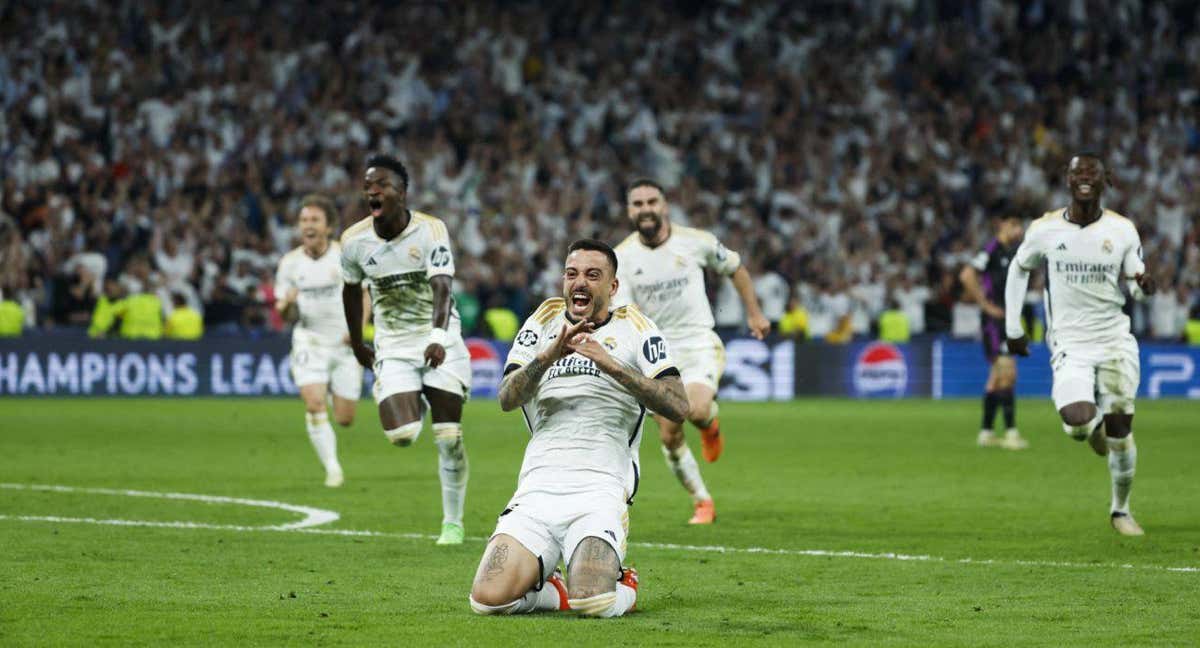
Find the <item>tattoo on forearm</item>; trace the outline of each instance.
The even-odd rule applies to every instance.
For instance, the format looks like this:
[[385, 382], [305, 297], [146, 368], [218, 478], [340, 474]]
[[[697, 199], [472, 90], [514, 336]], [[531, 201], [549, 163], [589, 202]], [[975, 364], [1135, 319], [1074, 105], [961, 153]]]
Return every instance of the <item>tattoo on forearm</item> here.
[[489, 580], [502, 574], [504, 570], [504, 566], [508, 558], [509, 552], [508, 543], [496, 545], [489, 557], [485, 569], [485, 573], [484, 580]]
[[532, 361], [503, 379], [499, 392], [499, 399], [503, 405], [509, 408], [522, 405], [531, 399], [542, 376], [550, 365], [539, 357], [535, 357]]
[[623, 367], [612, 375], [615, 380], [631, 392], [639, 401], [650, 409], [672, 420], [681, 421], [685, 418], [688, 410], [688, 402], [686, 393], [678, 379], [670, 378], [662, 380], [645, 377]]

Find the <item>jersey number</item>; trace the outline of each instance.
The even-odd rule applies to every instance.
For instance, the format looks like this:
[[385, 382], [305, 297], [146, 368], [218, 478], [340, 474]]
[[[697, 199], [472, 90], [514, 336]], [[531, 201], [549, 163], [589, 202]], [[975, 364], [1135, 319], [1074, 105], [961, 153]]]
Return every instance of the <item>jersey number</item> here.
[[644, 342], [642, 349], [643, 354], [647, 361], [653, 364], [665, 359], [667, 356], [667, 346], [665, 340], [659, 336], [654, 336]]

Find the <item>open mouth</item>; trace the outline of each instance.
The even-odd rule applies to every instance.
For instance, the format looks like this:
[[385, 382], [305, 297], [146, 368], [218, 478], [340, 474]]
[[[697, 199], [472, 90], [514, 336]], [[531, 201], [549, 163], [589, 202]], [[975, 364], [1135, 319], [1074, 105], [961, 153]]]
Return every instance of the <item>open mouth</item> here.
[[370, 198], [368, 202], [369, 211], [372, 217], [377, 217], [381, 215], [383, 206], [382, 200], [377, 198]]
[[1091, 193], [1094, 187], [1089, 183], [1082, 183], [1077, 186], [1079, 193]]
[[584, 291], [574, 291], [571, 295], [571, 305], [573, 313], [580, 313], [587, 312], [592, 303], [592, 299], [591, 295]]

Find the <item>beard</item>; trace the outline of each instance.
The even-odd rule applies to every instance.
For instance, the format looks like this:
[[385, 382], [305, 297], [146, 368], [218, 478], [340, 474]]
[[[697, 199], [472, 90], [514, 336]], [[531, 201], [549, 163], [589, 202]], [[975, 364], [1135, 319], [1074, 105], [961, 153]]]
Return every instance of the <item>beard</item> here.
[[640, 234], [647, 238], [654, 238], [662, 228], [663, 222], [662, 218], [658, 213], [647, 211], [637, 213], [635, 224]]

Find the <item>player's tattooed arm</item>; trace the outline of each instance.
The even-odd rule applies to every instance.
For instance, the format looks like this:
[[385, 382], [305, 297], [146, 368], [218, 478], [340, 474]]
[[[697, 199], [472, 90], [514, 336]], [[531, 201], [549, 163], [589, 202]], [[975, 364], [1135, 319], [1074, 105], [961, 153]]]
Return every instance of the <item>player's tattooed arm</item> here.
[[538, 355], [527, 364], [504, 377], [499, 388], [498, 396], [502, 411], [510, 411], [525, 404], [533, 397], [541, 378], [552, 362]]
[[505, 376], [501, 383], [498, 395], [502, 411], [510, 411], [527, 403], [533, 396], [544, 373], [555, 362], [576, 350], [573, 343], [594, 330], [594, 324], [586, 320], [582, 320], [570, 326], [564, 323], [553, 343], [526, 365]]
[[675, 375], [658, 378], [649, 378], [620, 364], [617, 370], [608, 373], [623, 386], [641, 403], [651, 410], [677, 423], [683, 423], [689, 408], [687, 395], [679, 376]]

